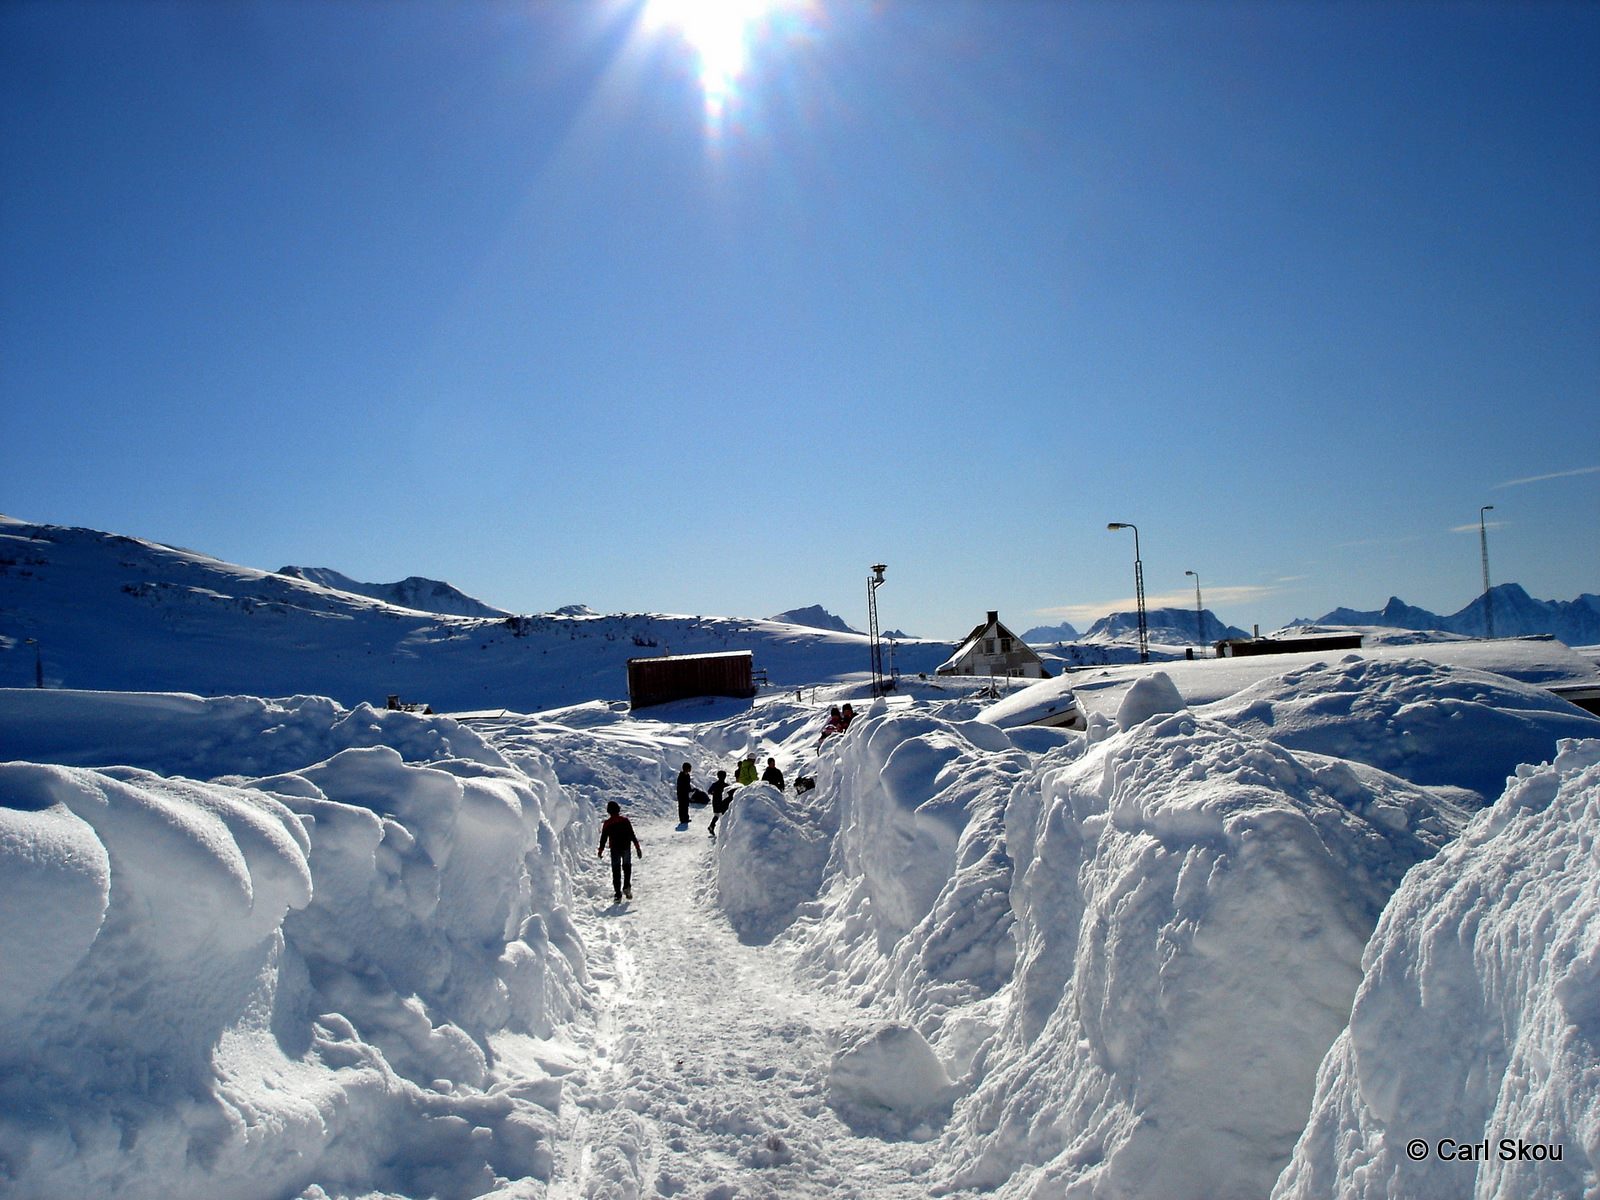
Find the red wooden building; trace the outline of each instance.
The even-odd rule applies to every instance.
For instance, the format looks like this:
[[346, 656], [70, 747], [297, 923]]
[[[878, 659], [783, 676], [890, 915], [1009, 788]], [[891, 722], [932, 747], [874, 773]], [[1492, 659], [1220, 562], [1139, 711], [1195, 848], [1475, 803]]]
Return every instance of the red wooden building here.
[[750, 650], [686, 655], [674, 655], [628, 659], [629, 705], [635, 709], [679, 699], [701, 696], [753, 697], [756, 693], [754, 681], [753, 654]]

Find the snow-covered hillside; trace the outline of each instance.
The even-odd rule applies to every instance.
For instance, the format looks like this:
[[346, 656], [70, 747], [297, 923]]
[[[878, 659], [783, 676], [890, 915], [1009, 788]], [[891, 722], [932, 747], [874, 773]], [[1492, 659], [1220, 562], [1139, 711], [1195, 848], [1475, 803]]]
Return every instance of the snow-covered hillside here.
[[[31, 686], [37, 665], [49, 687], [187, 691], [207, 695], [326, 695], [349, 705], [384, 702], [387, 695], [449, 711], [504, 708], [527, 712], [594, 699], [625, 700], [629, 657], [749, 649], [773, 687], [791, 687], [867, 673], [870, 655], [863, 636], [739, 618], [635, 614], [597, 615], [579, 606], [552, 613], [491, 619], [427, 614], [289, 576], [229, 564], [198, 553], [86, 529], [31, 525], [0, 516], [0, 685]], [[949, 644], [912, 641], [898, 644], [895, 661], [902, 672], [930, 671], [951, 652]]]

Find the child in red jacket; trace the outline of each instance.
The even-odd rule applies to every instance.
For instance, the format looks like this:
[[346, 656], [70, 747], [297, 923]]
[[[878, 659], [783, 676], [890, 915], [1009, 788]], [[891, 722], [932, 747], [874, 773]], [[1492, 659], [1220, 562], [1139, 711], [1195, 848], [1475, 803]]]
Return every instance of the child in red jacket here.
[[631, 884], [632, 850], [637, 849], [642, 859], [642, 850], [629, 819], [621, 814], [620, 805], [614, 800], [607, 803], [608, 818], [602, 824], [597, 857], [603, 855], [609, 842], [611, 853], [612, 877], [616, 903], [620, 903], [624, 897], [631, 899]]

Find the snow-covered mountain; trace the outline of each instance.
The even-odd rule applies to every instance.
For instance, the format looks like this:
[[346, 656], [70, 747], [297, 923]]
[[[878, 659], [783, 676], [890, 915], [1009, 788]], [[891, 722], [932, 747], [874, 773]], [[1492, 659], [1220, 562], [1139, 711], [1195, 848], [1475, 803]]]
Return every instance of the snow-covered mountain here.
[[[1194, 609], [1178, 608], [1149, 609], [1146, 613], [1147, 634], [1150, 642], [1168, 645], [1210, 645], [1222, 639], [1249, 637], [1249, 632], [1222, 623], [1210, 610], [1203, 610], [1199, 631]], [[1088, 642], [1123, 642], [1137, 637], [1138, 616], [1136, 611], [1114, 612], [1095, 622], [1081, 640]]]
[[1067, 622], [1062, 622], [1056, 625], [1037, 626], [1027, 630], [1020, 635], [1022, 639], [1035, 649], [1054, 643], [1068, 643], [1078, 641], [1082, 635], [1074, 626]]
[[790, 610], [767, 618], [770, 622], [790, 624], [838, 632], [859, 633], [841, 618], [819, 605], [813, 605], [802, 608]]
[[1487, 629], [1487, 610], [1491, 604], [1495, 636], [1512, 637], [1548, 634], [1571, 646], [1600, 644], [1600, 595], [1586, 593], [1571, 601], [1546, 601], [1533, 598], [1517, 583], [1504, 583], [1491, 588], [1492, 603], [1481, 594], [1455, 614], [1444, 616], [1407, 604], [1394, 596], [1379, 610], [1363, 611], [1340, 607], [1313, 622], [1301, 620], [1294, 624], [1384, 626], [1418, 631], [1435, 630], [1472, 636], [1483, 636]]
[[[432, 614], [287, 575], [238, 566], [195, 552], [89, 529], [30, 524], [0, 516], [0, 686], [32, 686], [37, 662], [50, 687], [279, 696], [324, 695], [350, 705], [383, 702], [390, 694], [443, 711], [507, 708], [528, 712], [597, 699], [618, 700], [627, 697], [626, 662], [631, 657], [750, 649], [773, 686], [793, 686], [855, 675], [869, 670], [869, 651], [864, 636], [749, 619], [638, 613], [598, 615], [578, 604], [554, 613], [489, 618]], [[932, 671], [952, 650], [950, 643], [907, 641], [897, 647], [897, 664], [902, 672]]]
[[397, 582], [384, 584], [359, 582], [331, 568], [307, 568], [290, 565], [280, 568], [277, 574], [300, 579], [326, 587], [376, 599], [392, 605], [442, 615], [482, 617], [507, 617], [510, 612], [486, 604], [462, 592], [448, 583], [418, 576], [411, 576]]

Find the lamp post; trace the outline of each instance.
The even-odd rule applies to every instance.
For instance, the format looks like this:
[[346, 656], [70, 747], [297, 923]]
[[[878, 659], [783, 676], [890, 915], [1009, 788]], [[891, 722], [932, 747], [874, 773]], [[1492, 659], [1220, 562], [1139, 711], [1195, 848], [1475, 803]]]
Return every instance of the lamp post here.
[[1143, 579], [1137, 527], [1132, 523], [1112, 522], [1107, 525], [1108, 531], [1133, 530], [1135, 545], [1135, 576], [1139, 650], [1141, 664], [1148, 663], [1148, 633]]
[[884, 581], [885, 564], [874, 564], [867, 580], [867, 591], [869, 615], [869, 627], [871, 651], [872, 694], [875, 699], [885, 691], [882, 653], [879, 635], [879, 626], [876, 597], [876, 590]]
[[1203, 630], [1203, 614], [1200, 578], [1196, 571], [1186, 570], [1184, 575], [1194, 577], [1195, 582], [1196, 596], [1197, 644], [1203, 649], [1205, 645]]
[[35, 687], [41, 690], [44, 686], [42, 663], [42, 656], [40, 644], [37, 639], [30, 637], [24, 639], [24, 643], [33, 645], [36, 653], [35, 674]]
[[1484, 514], [1494, 509], [1493, 504], [1480, 507], [1480, 541], [1483, 583], [1486, 636], [1490, 639], [1494, 639], [1494, 632], [1490, 575]]

